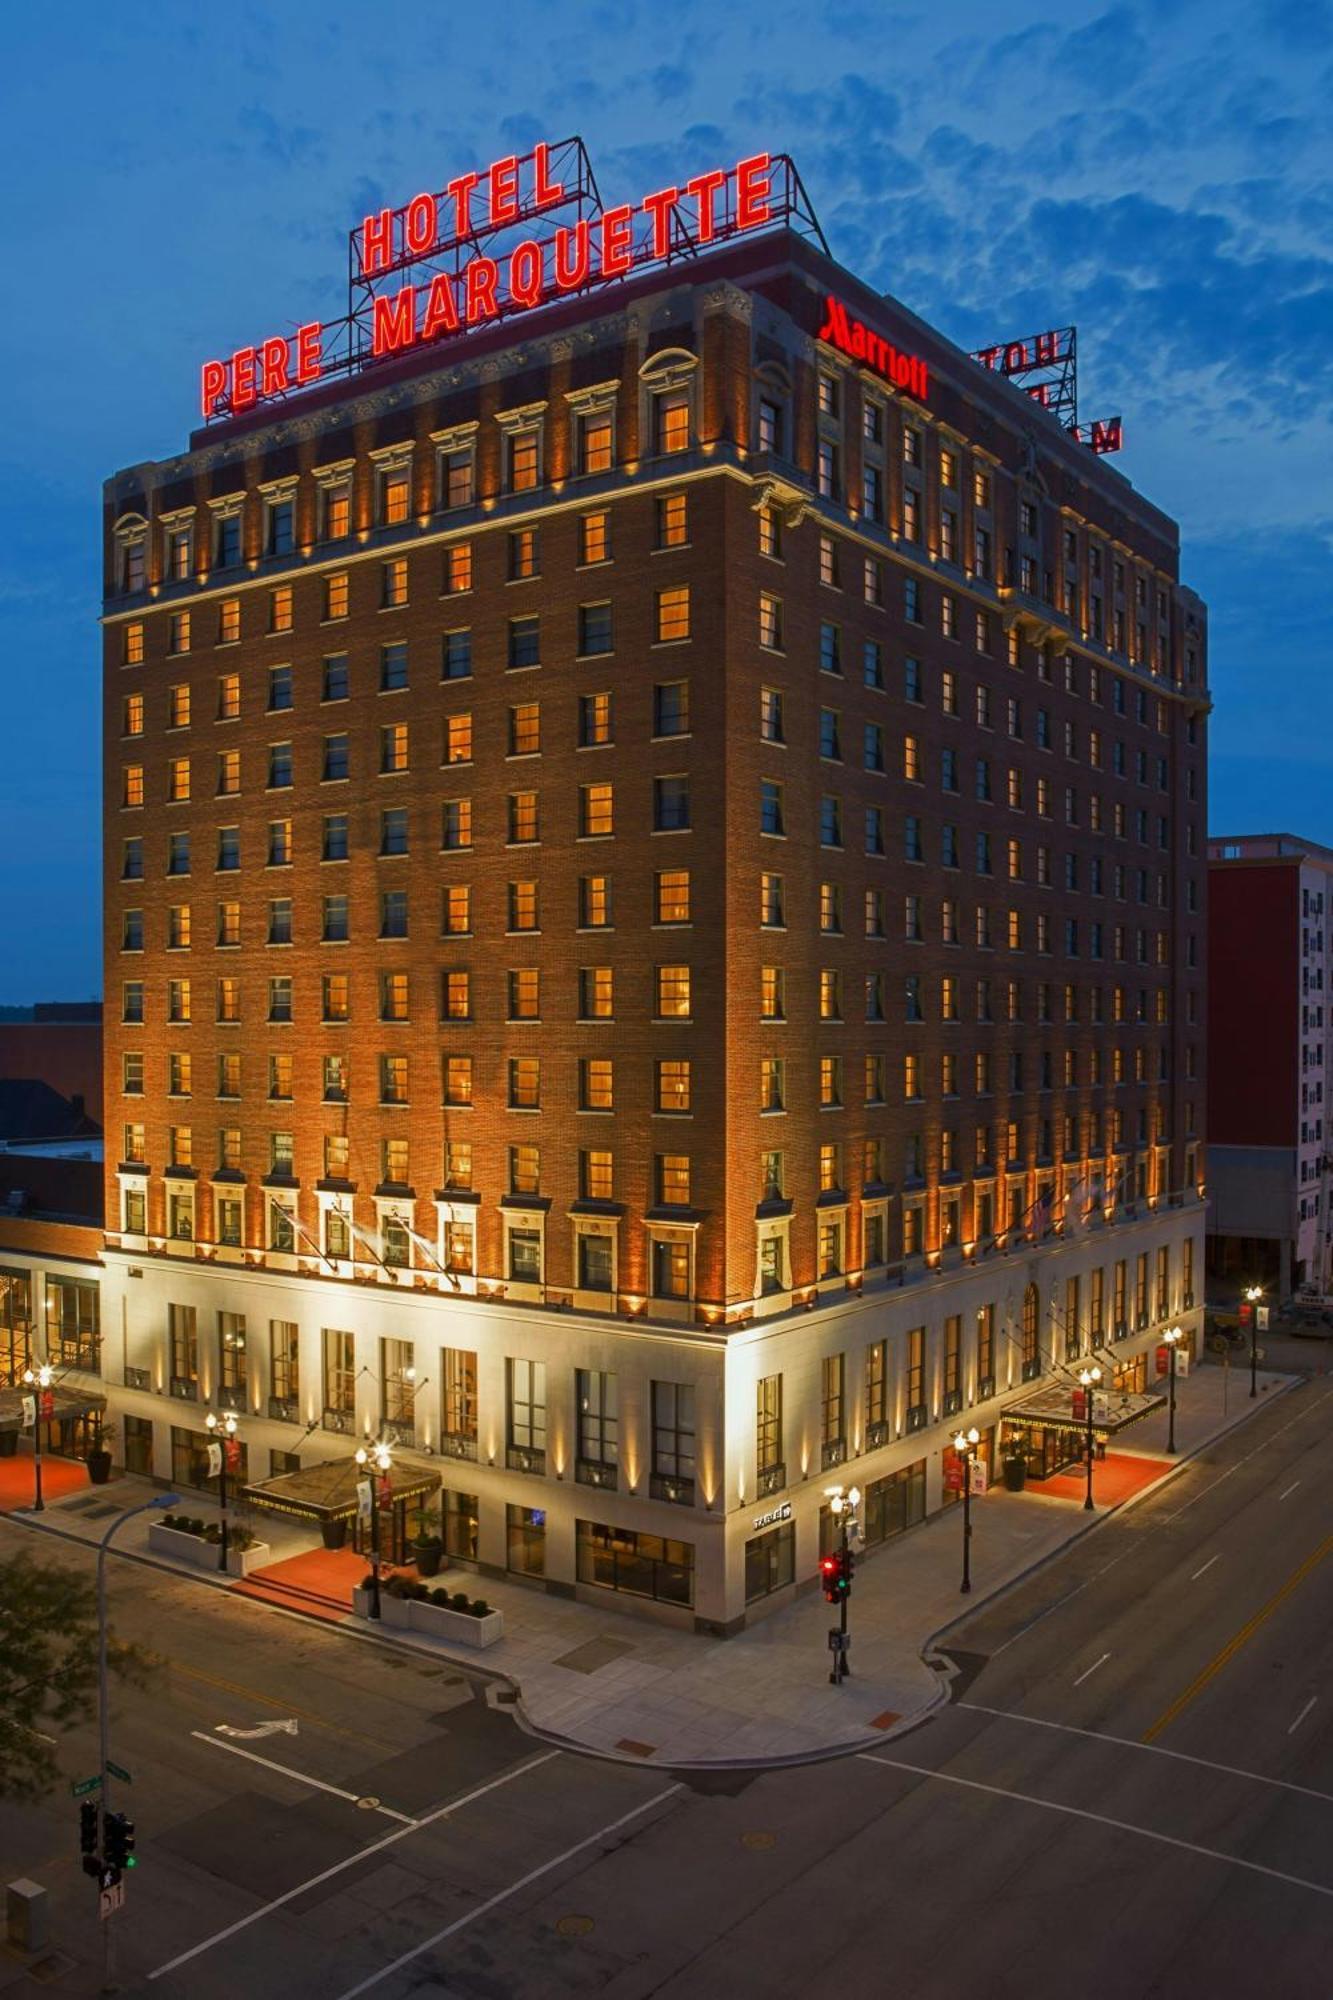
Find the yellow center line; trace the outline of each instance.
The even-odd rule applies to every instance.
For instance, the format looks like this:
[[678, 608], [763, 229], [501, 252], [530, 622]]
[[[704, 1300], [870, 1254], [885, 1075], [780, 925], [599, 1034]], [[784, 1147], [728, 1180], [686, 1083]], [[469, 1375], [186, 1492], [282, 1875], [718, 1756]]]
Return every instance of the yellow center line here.
[[1156, 1720], [1140, 1740], [1150, 1745], [1220, 1673], [1262, 1625], [1318, 1566], [1333, 1549], [1333, 1535], [1329, 1535], [1299, 1566], [1271, 1598], [1248, 1620], [1184, 1690]]

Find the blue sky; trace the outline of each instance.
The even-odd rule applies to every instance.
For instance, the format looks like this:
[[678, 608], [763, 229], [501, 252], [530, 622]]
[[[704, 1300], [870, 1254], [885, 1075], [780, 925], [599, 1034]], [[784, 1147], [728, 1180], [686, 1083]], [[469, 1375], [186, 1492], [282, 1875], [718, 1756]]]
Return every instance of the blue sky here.
[[337, 314], [349, 227], [365, 213], [537, 139], [583, 133], [608, 201], [765, 148], [794, 155], [836, 256], [968, 346], [1070, 320], [1079, 323], [1083, 414], [1125, 414], [1124, 473], [1182, 522], [1184, 575], [1211, 603], [1213, 690], [1212, 826], [1219, 831], [1287, 827], [1333, 844], [1329, 588], [1333, 533], [1333, 10], [1325, 0], [1157, 0], [1153, 6], [939, 4], [895, 9], [849, 0], [594, 5], [302, 4], [205, 9], [171, 0], [138, 11], [57, 0], [42, 8], [6, 8], [0, 35], [0, 252], [12, 282], [0, 320], [0, 627], [6, 750], [0, 803], [0, 1002], [98, 992], [99, 485], [112, 469], [181, 448], [194, 418], [198, 361], [288, 323]]

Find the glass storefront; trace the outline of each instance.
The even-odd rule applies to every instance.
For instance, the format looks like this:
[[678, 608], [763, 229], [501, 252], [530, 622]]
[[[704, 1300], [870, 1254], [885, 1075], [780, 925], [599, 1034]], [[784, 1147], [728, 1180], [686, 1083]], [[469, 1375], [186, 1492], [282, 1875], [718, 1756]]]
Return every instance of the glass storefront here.
[[24, 1372], [32, 1365], [31, 1278], [28, 1271], [0, 1266], [0, 1384], [8, 1386], [21, 1382]]
[[749, 1604], [793, 1582], [795, 1558], [795, 1527], [789, 1522], [776, 1526], [745, 1543], [745, 1602]]
[[143, 1476], [152, 1476], [154, 1441], [152, 1420], [127, 1415], [123, 1420], [124, 1464], [127, 1472]]
[[579, 1582], [682, 1606], [693, 1605], [694, 1546], [686, 1542], [579, 1520], [576, 1524], [577, 1575]]
[[544, 1509], [532, 1509], [511, 1504], [506, 1507], [507, 1547], [506, 1558], [508, 1570], [519, 1574], [540, 1577], [545, 1573], [546, 1514]]
[[925, 1520], [926, 1511], [926, 1460], [920, 1459], [866, 1486], [862, 1514], [864, 1540], [871, 1546], [886, 1540]]
[[478, 1496], [444, 1489], [441, 1498], [442, 1537], [447, 1558], [477, 1561], [479, 1540], [479, 1503]]

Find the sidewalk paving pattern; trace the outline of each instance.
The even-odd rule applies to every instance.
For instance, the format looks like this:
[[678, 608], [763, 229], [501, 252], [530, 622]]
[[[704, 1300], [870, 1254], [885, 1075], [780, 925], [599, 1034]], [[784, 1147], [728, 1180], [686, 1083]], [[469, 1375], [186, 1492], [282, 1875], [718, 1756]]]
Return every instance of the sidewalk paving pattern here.
[[[1301, 1380], [1265, 1372], [1258, 1401], [1228, 1388], [1222, 1369], [1196, 1368], [1178, 1388], [1175, 1457], [1166, 1455], [1166, 1410], [1159, 1410], [1135, 1428], [1136, 1452], [1111, 1454], [1094, 1468], [1095, 1511], [1084, 1511], [1082, 1474], [1013, 1495], [997, 1484], [973, 1503], [972, 1596], [960, 1596], [961, 1520], [957, 1505], [860, 1558], [850, 1611], [851, 1677], [837, 1688], [828, 1683], [827, 1632], [836, 1614], [814, 1588], [728, 1641], [657, 1626], [616, 1609], [574, 1602], [487, 1577], [480, 1588], [505, 1617], [505, 1637], [483, 1654], [395, 1631], [391, 1635], [336, 1609], [332, 1601], [365, 1564], [345, 1551], [336, 1562], [276, 1517], [253, 1518], [274, 1554], [263, 1576], [235, 1584], [164, 1561], [158, 1565], [208, 1585], [341, 1623], [362, 1638], [457, 1663], [512, 1683], [518, 1718], [539, 1737], [605, 1757], [670, 1766], [746, 1767], [806, 1761], [868, 1747], [913, 1726], [948, 1698], [948, 1677], [923, 1656], [951, 1624], [1058, 1553], [1117, 1507], [1138, 1498], [1212, 1441]], [[77, 1499], [14, 1520], [94, 1541], [106, 1522], [86, 1519]], [[125, 1508], [150, 1494], [147, 1482], [125, 1477], [106, 1494]], [[119, 1545], [146, 1561], [146, 1517], [138, 1518]], [[439, 1580], [476, 1592], [477, 1578], [453, 1570]], [[190, 1504], [203, 1514], [213, 1503], [199, 1494]]]

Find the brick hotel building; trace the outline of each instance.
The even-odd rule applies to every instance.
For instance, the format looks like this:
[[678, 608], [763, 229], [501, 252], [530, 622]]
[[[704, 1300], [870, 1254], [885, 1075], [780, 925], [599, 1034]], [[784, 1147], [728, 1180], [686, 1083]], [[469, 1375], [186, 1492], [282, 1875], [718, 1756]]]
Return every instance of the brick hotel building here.
[[[830, 1479], [859, 1483], [872, 1544], [948, 1502], [952, 1431], [974, 1421], [992, 1454], [1010, 1408], [1093, 1352], [1120, 1387], [1143, 1388], [1147, 1353], [1168, 1318], [1197, 1329], [1202, 1263], [1206, 681], [1203, 607], [1179, 581], [1177, 527], [1015, 387], [784, 227], [390, 360], [206, 427], [180, 455], [122, 470], [105, 484], [106, 1240], [100, 1282], [101, 1369], [131, 1464], [195, 1481], [207, 1407], [236, 1410], [251, 1484], [381, 1435], [438, 1472], [451, 1559], [720, 1630], [735, 1629], [815, 1574]], [[821, 337], [829, 301], [923, 364], [907, 391]]]

